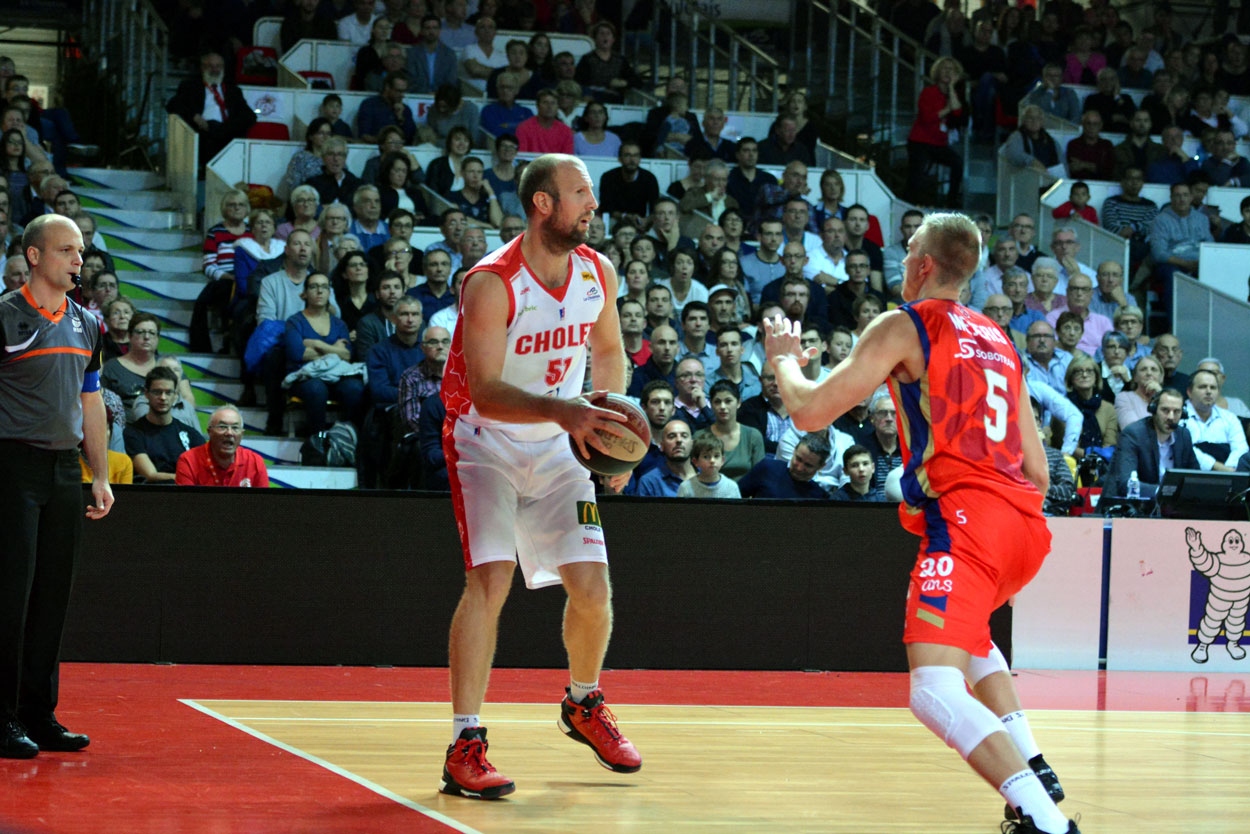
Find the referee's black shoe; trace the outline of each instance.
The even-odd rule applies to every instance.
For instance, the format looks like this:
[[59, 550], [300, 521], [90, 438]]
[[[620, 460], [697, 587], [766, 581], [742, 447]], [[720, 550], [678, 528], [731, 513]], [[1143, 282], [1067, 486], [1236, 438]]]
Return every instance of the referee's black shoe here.
[[44, 715], [30, 716], [23, 716], [22, 724], [25, 728], [27, 737], [38, 746], [39, 750], [59, 752], [72, 752], [81, 750], [89, 745], [90, 740], [87, 735], [72, 732], [59, 723], [53, 714], [49, 713]]
[[0, 723], [0, 758], [21, 759], [27, 759], [35, 757], [39, 752], [39, 747], [29, 738], [23, 725], [15, 719], [9, 719]]

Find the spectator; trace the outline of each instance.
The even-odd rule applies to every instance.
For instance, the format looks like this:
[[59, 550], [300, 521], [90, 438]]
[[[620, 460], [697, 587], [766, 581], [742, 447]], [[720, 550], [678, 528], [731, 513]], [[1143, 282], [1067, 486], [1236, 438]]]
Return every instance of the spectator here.
[[1077, 84], [1093, 86], [1097, 83], [1098, 74], [1106, 65], [1106, 57], [1094, 49], [1097, 44], [1093, 31], [1085, 27], [1081, 27], [1074, 33], [1072, 47], [1065, 57], [1063, 80], [1065, 84]]
[[171, 410], [178, 397], [178, 374], [166, 367], [154, 367], [145, 375], [143, 392], [148, 404], [148, 412], [128, 424], [125, 433], [126, 452], [132, 459], [136, 476], [151, 484], [174, 481], [178, 458], [183, 452], [204, 444], [204, 438], [195, 428], [174, 420]]
[[1234, 413], [1218, 405], [1221, 391], [1219, 376], [1216, 370], [1200, 368], [1193, 373], [1189, 381], [1183, 424], [1193, 443], [1195, 455], [1202, 470], [1234, 471], [1242, 457], [1250, 450], [1242, 424]]
[[1033, 289], [1025, 299], [1025, 306], [1040, 313], [1044, 316], [1054, 311], [1062, 312], [1067, 309], [1067, 298], [1056, 291], [1059, 278], [1059, 262], [1051, 258], [1040, 258], [1035, 263], [1032, 277]]
[[280, 30], [279, 40], [281, 51], [285, 53], [291, 49], [301, 40], [336, 40], [338, 36], [335, 20], [320, 13], [318, 0], [293, 0], [284, 17]]
[[924, 213], [916, 209], [910, 209], [903, 212], [900, 222], [900, 242], [886, 246], [883, 250], [884, 278], [887, 289], [894, 298], [900, 298], [903, 275], [902, 262], [907, 253], [907, 248], [911, 237], [919, 228], [924, 218]]
[[1121, 306], [1128, 303], [1124, 288], [1124, 274], [1122, 265], [1119, 261], [1109, 260], [1099, 264], [1096, 277], [1097, 283], [1089, 306], [1090, 310], [1112, 320]]
[[1027, 370], [1036, 371], [1049, 386], [1057, 391], [1062, 392], [1067, 390], [1065, 375], [1068, 366], [1073, 358], [1071, 354], [1057, 348], [1055, 331], [1053, 325], [1046, 321], [1037, 321], [1030, 325], [1026, 331], [1027, 343], [1027, 351], [1023, 357]]
[[1201, 137], [1207, 128], [1213, 128], [1217, 130], [1233, 130], [1233, 124], [1229, 115], [1225, 113], [1216, 113], [1214, 109], [1214, 92], [1210, 88], [1199, 87], [1194, 90], [1192, 97], [1192, 106], [1189, 112], [1177, 120], [1177, 125], [1193, 136]]
[[686, 144], [697, 134], [697, 130], [691, 130], [690, 125], [695, 118], [689, 107], [689, 97], [685, 92], [667, 93], [664, 102], [667, 112], [657, 128], [655, 145], [648, 155], [663, 158], [682, 158]]
[[[888, 392], [880, 390], [872, 399], [869, 410], [873, 432], [865, 438], [865, 446], [873, 457], [874, 465], [874, 473], [871, 483], [871, 488], [884, 490], [885, 482], [890, 471], [903, 465], [898, 431], [896, 408]], [[844, 468], [842, 476], [846, 477], [850, 475]]]
[[964, 114], [961, 91], [964, 81], [962, 65], [952, 58], [939, 58], [934, 64], [929, 74], [931, 83], [921, 91], [917, 107], [917, 116], [908, 137], [908, 180], [906, 190], [909, 200], [921, 202], [927, 170], [933, 164], [947, 167], [950, 173], [947, 201], [950, 206], [960, 205], [963, 170], [962, 160], [951, 147], [950, 131], [962, 127]]
[[404, 295], [404, 282], [401, 274], [389, 269], [381, 274], [374, 287], [374, 303], [372, 309], [360, 317], [356, 324], [353, 345], [353, 360], [359, 362], [364, 361], [373, 345], [396, 333], [395, 312], [398, 302]]
[[710, 431], [705, 429], [698, 432], [693, 436], [691, 460], [698, 475], [687, 479], [678, 488], [677, 497], [717, 498], [734, 499], [741, 498], [735, 480], [721, 472], [725, 459], [725, 454], [722, 440]]
[[642, 153], [639, 143], [625, 140], [621, 146], [618, 158], [620, 166], [607, 171], [601, 176], [599, 186], [600, 203], [599, 212], [610, 217], [614, 230], [619, 222], [626, 221], [644, 229], [649, 228], [650, 223], [644, 219], [660, 195], [658, 181], [654, 174], [641, 168]]
[[1026, 106], [1037, 106], [1043, 113], [1048, 113], [1069, 122], [1078, 122], [1081, 114], [1081, 103], [1074, 91], [1063, 85], [1063, 67], [1057, 64], [1048, 64], [1043, 68], [1039, 85], [1024, 97], [1022, 104]]
[[1018, 353], [1024, 352], [1028, 348], [1025, 334], [1011, 325], [1012, 302], [1009, 297], [1001, 293], [996, 293], [988, 296], [981, 310], [986, 316], [996, 323], [1011, 340]]
[[[332, 134], [347, 140], [353, 140], [354, 136], [349, 125], [341, 118], [343, 106], [341, 97], [333, 92], [324, 97], [318, 109], [318, 118], [324, 118], [331, 124]], [[380, 75], [375, 89], [381, 90], [381, 77]], [[395, 69], [403, 69], [402, 63]]]
[[481, 127], [482, 131], [498, 140], [506, 135], [514, 139], [517, 128], [520, 124], [534, 115], [532, 110], [515, 102], [520, 86], [519, 76], [512, 72], [503, 72], [497, 79], [497, 101], [487, 105], [483, 108], [481, 116]]
[[984, 20], [974, 26], [972, 42], [965, 48], [956, 52], [955, 56], [964, 68], [968, 79], [974, 86], [972, 97], [975, 132], [978, 138], [985, 141], [993, 140], [995, 128], [994, 112], [996, 103], [1009, 80], [1005, 50], [993, 43], [995, 31], [994, 24], [988, 20]]
[[1137, 108], [1129, 96], [1121, 92], [1119, 77], [1115, 69], [1108, 67], [1098, 73], [1096, 92], [1087, 97], [1084, 103], [1084, 113], [1096, 112], [1100, 115], [1103, 128], [1111, 132], [1120, 133], [1128, 131], [1134, 114]]
[[370, 0], [351, 0], [352, 13], [337, 20], [337, 34], [338, 40], [345, 41], [357, 47], [368, 45], [371, 41], [374, 21], [374, 3]]
[[537, 92], [545, 87], [542, 78], [527, 67], [528, 55], [527, 43], [519, 39], [513, 39], [508, 41], [505, 47], [507, 62], [505, 66], [492, 72], [487, 81], [486, 92], [488, 97], [498, 97], [498, 81], [505, 74], [511, 73], [515, 78], [517, 86], [516, 97], [527, 99], [536, 98]]
[[529, 38], [527, 67], [535, 72], [546, 82], [556, 82], [555, 70], [550, 39], [545, 32], [537, 31]]
[[4, 145], [2, 158], [4, 165], [2, 172], [7, 179], [10, 217], [23, 218], [28, 210], [28, 196], [30, 192], [30, 180], [27, 174], [26, 139], [22, 131], [12, 129], [4, 131], [2, 139]]
[[848, 477], [847, 483], [837, 489], [831, 496], [834, 501], [852, 501], [883, 502], [887, 501], [884, 489], [874, 487], [876, 466], [872, 452], [863, 446], [856, 443], [843, 453], [843, 471]]
[[1173, 124], [1172, 113], [1167, 104], [1168, 98], [1177, 81], [1176, 75], [1169, 70], [1164, 69], [1154, 73], [1150, 93], [1143, 97], [1140, 107], [1150, 114], [1153, 134], [1158, 134], [1166, 127]]
[[1154, 275], [1162, 285], [1161, 302], [1166, 311], [1171, 311], [1172, 289], [1172, 275], [1179, 270], [1193, 277], [1198, 277], [1198, 259], [1200, 243], [1213, 241], [1210, 225], [1205, 215], [1192, 209], [1192, 192], [1190, 186], [1184, 182], [1171, 185], [1169, 205], [1161, 209], [1152, 224], [1149, 237], [1152, 256], [1155, 262]]
[[322, 207], [337, 202], [346, 206], [351, 204], [352, 197], [363, 181], [346, 168], [347, 156], [347, 143], [341, 138], [336, 136], [324, 141], [322, 156], [323, 164], [323, 173], [309, 179], [306, 184], [315, 189]]
[[1250, 196], [1242, 199], [1239, 207], [1242, 218], [1242, 223], [1229, 225], [1225, 230], [1221, 238], [1222, 243], [1250, 244]]
[[1098, 223], [1098, 214], [1096, 209], [1089, 205], [1090, 197], [1089, 185], [1083, 181], [1074, 181], [1069, 188], [1069, 199], [1052, 211], [1052, 217], [1057, 220], [1067, 220], [1073, 217], [1079, 217], [1095, 225]]
[[471, 149], [471, 138], [468, 131], [461, 127], [452, 127], [448, 134], [444, 148], [444, 154], [436, 158], [429, 163], [426, 173], [426, 185], [438, 194], [450, 201], [452, 193], [465, 187], [462, 166]]
[[440, 392], [446, 360], [453, 336], [446, 328], [432, 325], [427, 328], [420, 344], [422, 358], [406, 366], [399, 378], [397, 395], [401, 414], [411, 430], [420, 431], [420, 417], [426, 406], [427, 398]]
[[663, 458], [662, 462], [640, 478], [637, 483], [636, 495], [643, 497], [675, 497], [682, 482], [695, 475], [695, 471], [690, 462], [692, 447], [691, 427], [682, 419], [672, 419], [664, 427], [661, 433], [660, 448]]
[[[518, 193], [519, 172], [516, 162], [516, 155], [519, 149], [519, 143], [512, 134], [501, 134], [495, 141], [493, 165], [485, 171], [485, 179], [498, 198], [504, 217], [500, 227], [502, 233], [505, 225], [512, 225], [513, 237], [523, 231], [523, 220], [519, 229], [513, 224], [508, 224], [508, 216], [520, 220], [524, 213]], [[511, 236], [501, 242], [507, 243]]]
[[241, 445], [244, 423], [240, 412], [232, 406], [224, 406], [215, 410], [208, 420], [208, 442], [183, 452], [178, 458], [175, 469], [175, 483], [182, 486], [203, 486], [268, 488], [269, 482], [266, 465], [259, 454]]
[[[880, 238], [880, 227], [876, 220], [863, 205], [856, 203], [846, 208], [843, 218], [845, 226], [845, 245], [848, 252], [858, 249], [865, 252], [869, 258], [871, 269], [870, 281], [872, 288], [878, 292], [884, 292], [884, 263], [882, 247], [878, 242]], [[826, 179], [822, 174], [822, 182]], [[822, 225], [817, 228], [823, 228], [823, 220]]]
[[[272, 211], [262, 208], [252, 211], [248, 223], [248, 233], [234, 242], [234, 278], [236, 298], [255, 293], [251, 291], [249, 280], [261, 262], [280, 257], [285, 250], [285, 241], [275, 238], [276, 224]], [[314, 201], [316, 192], [312, 192]]]
[[737, 482], [741, 493], [744, 498], [825, 499], [829, 496], [822, 486], [814, 480], [815, 475], [823, 468], [832, 451], [824, 433], [806, 433], [795, 447], [789, 462], [773, 458], [763, 459]]
[[608, 114], [605, 106], [598, 102], [590, 102], [585, 105], [582, 117], [582, 127], [574, 136], [574, 153], [580, 157], [607, 157], [614, 158], [618, 156], [621, 143], [620, 136], [606, 129]]
[[[1131, 46], [1125, 52], [1123, 58], [1123, 64], [1118, 67], [1118, 79], [1120, 86], [1132, 89], [1146, 89], [1152, 86], [1154, 73], [1146, 67], [1148, 51], [1140, 46]], [[1117, 64], [1109, 61], [1113, 67]]]
[[385, 76], [392, 72], [403, 70], [406, 63], [403, 45], [390, 40], [393, 34], [393, 24], [386, 16], [378, 16], [372, 21], [368, 42], [362, 45], [355, 55], [354, 66], [349, 87], [355, 90], [380, 90]]
[[[627, 356], [635, 368], [644, 364], [651, 356], [650, 344], [643, 334], [646, 322], [644, 302], [627, 296], [618, 300], [618, 310], [623, 343]], [[630, 267], [640, 266], [641, 262], [632, 260]]]
[[579, 107], [584, 103], [580, 85], [575, 81], [565, 79], [555, 84], [558, 103], [557, 117], [572, 129], [577, 130], [581, 125], [581, 117], [579, 113]]
[[381, 411], [399, 402], [401, 378], [407, 369], [423, 361], [426, 357], [419, 340], [424, 320], [420, 301], [410, 296], [399, 298], [394, 310], [395, 332], [385, 339], [374, 344], [367, 353], [368, 383], [371, 402], [374, 408]]
[[373, 282], [370, 276], [370, 266], [365, 253], [361, 251], [349, 252], [340, 260], [330, 278], [334, 300], [340, 316], [349, 331], [349, 342], [361, 318], [373, 310], [375, 302], [371, 292]]
[[331, 122], [318, 116], [309, 124], [305, 137], [305, 148], [296, 152], [290, 160], [279, 190], [281, 195], [291, 195], [294, 189], [323, 171], [322, 152], [324, 144], [332, 135]]
[[1067, 144], [1066, 163], [1071, 177], [1077, 179], [1109, 180], [1113, 178], [1115, 163], [1115, 155], [1114, 148], [1109, 140], [1101, 137], [1103, 119], [1097, 110], [1087, 110], [1081, 117], [1082, 133]]
[[1164, 333], [1155, 339], [1151, 353], [1160, 363], [1163, 375], [1161, 381], [1164, 388], [1174, 388], [1179, 391], [1187, 390], [1190, 382], [1189, 376], [1183, 372], [1179, 371], [1179, 366], [1183, 358], [1183, 350], [1177, 337], [1170, 333]]
[[463, 214], [469, 224], [497, 227], [502, 219], [503, 213], [497, 197], [484, 177], [484, 165], [478, 157], [469, 156], [464, 159], [461, 166], [465, 186], [450, 195], [450, 200]]
[[1018, 259], [1018, 250], [1016, 242], [1010, 235], [1003, 235], [996, 240], [991, 253], [990, 264], [975, 274], [970, 282], [971, 296], [970, 307], [983, 308], [989, 296], [1003, 291], [1002, 278], [1005, 271], [1017, 265]]
[[1115, 402], [1118, 423], [1123, 430], [1147, 416], [1149, 405], [1163, 388], [1163, 369], [1158, 359], [1151, 355], [1140, 357], [1133, 368], [1131, 381], [1116, 395]]
[[392, 126], [400, 128], [404, 145], [412, 144], [416, 131], [416, 124], [412, 111], [404, 102], [404, 96], [408, 93], [410, 82], [408, 75], [403, 71], [386, 74], [381, 92], [362, 101], [357, 116], [357, 133], [361, 141], [371, 143], [378, 141], [380, 132], [385, 127]]
[[327, 404], [332, 394], [339, 405], [340, 419], [359, 423], [359, 410], [364, 397], [364, 384], [358, 375], [317, 376], [308, 366], [324, 357], [336, 357], [343, 362], [350, 362], [351, 348], [347, 325], [330, 311], [331, 280], [322, 273], [315, 272], [307, 276], [301, 295], [305, 303], [304, 309], [287, 319], [284, 343], [288, 375], [283, 383], [293, 397], [298, 397], [303, 403], [307, 419], [305, 432], [309, 437], [327, 428]]
[[573, 154], [575, 144], [573, 131], [556, 117], [558, 104], [555, 91], [549, 88], [545, 88], [537, 94], [537, 114], [521, 122], [517, 127], [516, 132], [521, 152], [538, 154], [551, 153]]
[[407, 291], [407, 294], [420, 300], [426, 316], [431, 318], [441, 310], [454, 304], [457, 298], [449, 285], [449, 279], [455, 267], [450, 253], [443, 249], [428, 249], [425, 255], [426, 281]]
[[705, 111], [702, 121], [702, 130], [691, 137], [684, 147], [684, 155], [689, 158], [717, 159], [727, 163], [736, 161], [736, 145], [732, 140], [722, 137], [728, 119], [723, 110], [717, 107], [710, 107]]
[[1104, 390], [1102, 377], [1097, 363], [1087, 355], [1078, 355], [1073, 358], [1065, 372], [1067, 398], [1080, 410], [1083, 419], [1081, 432], [1073, 456], [1079, 462], [1091, 454], [1101, 454], [1109, 458], [1111, 450], [1117, 444], [1120, 428], [1115, 407], [1107, 397], [1109, 390]]
[[[107, 304], [102, 311], [107, 331], [107, 335], [103, 342], [103, 356], [106, 361], [125, 355], [129, 351], [130, 341], [129, 329], [130, 322], [136, 311], [134, 304], [126, 298], [118, 297]], [[9, 263], [25, 265], [25, 258], [12, 258]], [[9, 271], [6, 263], [6, 277]]]
[[1184, 134], [1181, 128], [1173, 125], [1164, 128], [1161, 135], [1164, 152], [1163, 157], [1148, 165], [1145, 174], [1147, 182], [1163, 184], [1185, 183], [1190, 173], [1198, 169], [1198, 163], [1184, 149]]
[[486, 241], [484, 229], [479, 225], [469, 225], [463, 232], [460, 246], [461, 262], [456, 271], [473, 269], [486, 253]]
[[448, 47], [458, 53], [475, 43], [476, 39], [475, 27], [467, 22], [468, 13], [467, 0], [445, 0], [443, 5], [444, 13], [441, 23], [440, 40]]
[[1012, 166], [1018, 169], [1030, 169], [1042, 175], [1042, 181], [1047, 184], [1066, 175], [1061, 163], [1058, 146], [1053, 136], [1043, 128], [1042, 110], [1035, 105], [1028, 105], [1022, 110], [1018, 129], [1010, 135], [1003, 149], [1003, 158]]
[[200, 76], [188, 78], [180, 83], [174, 95], [166, 105], [166, 112], [180, 117], [190, 125], [199, 136], [199, 164], [203, 166], [220, 152], [231, 140], [244, 137], [249, 129], [256, 121], [256, 115], [236, 85], [225, 83], [225, 60], [218, 52], [209, 51], [200, 56]]
[[1103, 487], [1103, 495], [1109, 497], [1124, 497], [1131, 472], [1136, 472], [1142, 485], [1158, 487], [1165, 469], [1195, 469], [1200, 468], [1187, 430], [1178, 430], [1184, 414], [1184, 396], [1172, 389], [1165, 389], [1158, 394], [1154, 413], [1123, 427]]
[[410, 91], [415, 94], [432, 93], [440, 86], [446, 84], [458, 85], [458, 64], [455, 52], [441, 41], [441, 20], [435, 15], [427, 14], [421, 21], [419, 41], [408, 50], [406, 67], [410, 80]]
[[[676, 358], [680, 343], [676, 329], [665, 321], [652, 327], [648, 335], [651, 352], [650, 357], [634, 370], [629, 387], [629, 394], [636, 397], [648, 383], [657, 380], [663, 380], [671, 386], [676, 386]], [[667, 288], [660, 285], [654, 285], [648, 289], [648, 309], [657, 309], [659, 304], [653, 304], [662, 294], [664, 298], [668, 297]]]
[[594, 25], [589, 33], [594, 41], [594, 50], [583, 55], [577, 63], [575, 80], [581, 85], [586, 94], [602, 102], [622, 103], [626, 89], [642, 87], [642, 81], [627, 60], [615, 48], [616, 32], [612, 24], [605, 21]]
[[827, 321], [828, 300], [823, 288], [816, 284], [814, 280], [805, 278], [803, 274], [808, 260], [800, 243], [793, 242], [785, 245], [782, 254], [783, 276], [764, 285], [760, 293], [760, 304], [780, 301], [787, 316], [796, 321], [802, 321], [809, 318], [818, 321]]
[[1132, 382], [1132, 371], [1127, 362], [1131, 347], [1128, 337], [1113, 329], [1103, 336], [1099, 355], [1094, 357], [1096, 361], [1100, 361], [1101, 388], [1104, 399], [1114, 403], [1114, 398]]
[[1148, 166], [1163, 159], [1167, 153], [1162, 144], [1151, 139], [1152, 123], [1150, 113], [1144, 109], [1139, 109], [1133, 115], [1128, 128], [1128, 136], [1114, 148], [1115, 164], [1115, 178], [1122, 180], [1128, 168], [1137, 168], [1143, 175]]
[[1222, 130], [1217, 133], [1211, 156], [1203, 163], [1201, 170], [1210, 177], [1213, 185], [1233, 188], [1250, 186], [1250, 162], [1237, 153], [1233, 130]]
[[740, 209], [745, 215], [754, 216], [757, 210], [759, 192], [766, 186], [777, 186], [777, 179], [771, 173], [758, 169], [759, 149], [757, 141], [751, 137], [741, 137], [738, 142], [735, 152], [736, 165], [730, 172], [727, 187], [727, 193], [736, 199]]
[[[1077, 259], [1081, 249], [1081, 245], [1072, 226], [1060, 223], [1053, 228], [1051, 242], [1054, 258], [1059, 263], [1058, 280], [1056, 293], [1066, 294], [1068, 281], [1076, 274], [1083, 274], [1091, 278], [1095, 278], [1095, 272]], [[1038, 262], [1034, 262], [1034, 272]]]

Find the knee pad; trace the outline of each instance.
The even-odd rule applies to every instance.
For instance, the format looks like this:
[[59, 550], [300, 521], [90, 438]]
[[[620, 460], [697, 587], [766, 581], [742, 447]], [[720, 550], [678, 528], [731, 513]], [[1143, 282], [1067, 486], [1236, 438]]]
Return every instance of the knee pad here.
[[967, 692], [963, 674], [956, 667], [926, 666], [911, 671], [910, 708], [919, 721], [967, 760], [974, 749], [992, 733], [1004, 731], [1002, 723], [993, 713]]
[[974, 686], [989, 675], [999, 672], [1010, 672], [1009, 667], [1003, 655], [996, 645], [992, 646], [987, 658], [971, 657], [966, 675], [969, 685]]

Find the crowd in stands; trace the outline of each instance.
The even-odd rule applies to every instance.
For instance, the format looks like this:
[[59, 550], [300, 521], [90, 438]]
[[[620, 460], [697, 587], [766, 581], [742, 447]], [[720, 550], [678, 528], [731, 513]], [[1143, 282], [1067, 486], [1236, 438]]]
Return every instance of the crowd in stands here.
[[[461, 280], [487, 252], [486, 231], [506, 242], [524, 230], [517, 153], [556, 151], [617, 159], [597, 184], [601, 208], [586, 242], [610, 258], [621, 277], [618, 307], [631, 373], [628, 391], [648, 413], [654, 443], [626, 490], [644, 496], [820, 498], [884, 503], [902, 461], [895, 405], [883, 389], [823, 431], [803, 434], [793, 427], [763, 355], [761, 320], [780, 313], [802, 322], [802, 343], [818, 352], [804, 372], [818, 380], [845, 360], [872, 319], [899, 304], [906, 246], [925, 215], [913, 209], [890, 231], [863, 205], [843, 203], [845, 184], [836, 169], [822, 172], [818, 194], [807, 186], [818, 136], [801, 90], [787, 94], [767, 135], [727, 137], [723, 110], [692, 111], [685, 79], [670, 79], [662, 102], [637, 125], [609, 125], [607, 107], [639, 79], [620, 51], [605, 3], [293, 0], [285, 14], [284, 43], [312, 36], [359, 44], [354, 85], [374, 92], [347, 126], [338, 96], [329, 94], [282, 177], [286, 211], [252, 207], [247, 192], [227, 192], [202, 247], [205, 284], [192, 321], [192, 350], [210, 352], [214, 327], [245, 366], [243, 408], [265, 399], [268, 435], [286, 435], [285, 410], [297, 404], [307, 436], [329, 428], [332, 410], [358, 433], [358, 469], [362, 486], [446, 488], [439, 393]], [[1048, 511], [1066, 513], [1079, 485], [1121, 490], [1128, 471], [1159, 474], [1158, 444], [1118, 445], [1122, 433], [1187, 433], [1199, 468], [1250, 468], [1244, 429], [1250, 407], [1223, 394], [1223, 366], [1210, 356], [1190, 378], [1180, 371], [1182, 348], [1172, 335], [1147, 336], [1146, 292], [1176, 270], [1193, 273], [1201, 240], [1250, 241], [1250, 199], [1242, 205], [1243, 223], [1228, 223], [1202, 206], [1209, 185], [1250, 183], [1234, 142], [1245, 128], [1225, 93], [1244, 94], [1250, 81], [1240, 43], [1185, 44], [1160, 3], [1153, 26], [1135, 33], [1100, 2], [1072, 21], [1074, 4], [1053, 1], [1036, 23], [1028, 11], [991, 1], [965, 24], [957, 5], [898, 0], [882, 13], [940, 54], [911, 141], [917, 190], [932, 163], [952, 165], [951, 187], [958, 194], [950, 131], [995, 132], [997, 115], [1024, 107], [1005, 151], [1013, 163], [1079, 174], [1043, 252], [1035, 217], [1022, 213], [1001, 234], [979, 216], [985, 253], [963, 301], [998, 324], [1019, 355], [1036, 408], [1037, 425], [1055, 462]], [[151, 482], [262, 484], [263, 472], [239, 444], [243, 418], [230, 407], [212, 414], [206, 444], [181, 369], [155, 352], [161, 322], [118, 295], [116, 277], [101, 246], [83, 290], [109, 331], [105, 384], [118, 395], [116, 450], [131, 454], [134, 475]], [[236, 107], [217, 65], [234, 41], [209, 27], [188, 115], [216, 136]], [[1130, 280], [1119, 262], [1087, 263], [1068, 217], [1094, 221], [1131, 241]], [[52, 167], [30, 158], [19, 194], [34, 208], [71, 211]], [[586, 33], [596, 47], [579, 61], [553, 50], [544, 31]], [[1082, 134], [1062, 149], [1044, 129], [1045, 111], [1081, 122]], [[647, 159], [688, 158], [689, 173], [662, 190]], [[1121, 193], [1094, 207], [1084, 180], [1119, 179]], [[375, 144], [377, 153], [360, 172], [347, 169], [348, 142]], [[403, 96], [416, 92], [436, 95], [426, 124], [418, 124]], [[1122, 105], [1125, 82], [1145, 83], [1155, 97], [1138, 108]], [[1144, 182], [1169, 182], [1172, 200], [1163, 208], [1139, 196]], [[534, 36], [494, 48], [496, 30], [535, 27]], [[433, 141], [444, 153], [423, 168], [408, 148]], [[1201, 160], [1177, 155], [1187, 130], [1202, 140]], [[1098, 84], [1083, 109], [1066, 83]], [[460, 93], [465, 78], [489, 97], [480, 108]], [[1185, 426], [1170, 423], [1172, 397], [1179, 397]], [[1100, 132], [1114, 129], [1128, 135], [1114, 146]], [[784, 166], [780, 179], [758, 166]], [[420, 247], [436, 224], [440, 239]]]

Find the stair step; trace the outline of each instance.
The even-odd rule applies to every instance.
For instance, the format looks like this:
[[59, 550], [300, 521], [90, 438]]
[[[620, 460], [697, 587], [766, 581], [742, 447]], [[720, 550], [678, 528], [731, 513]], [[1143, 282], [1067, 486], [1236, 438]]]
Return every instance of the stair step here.
[[244, 386], [241, 382], [216, 379], [194, 379], [188, 376], [188, 380], [195, 395], [197, 406], [209, 406], [236, 405], [243, 394]]
[[153, 172], [144, 171], [84, 167], [72, 167], [68, 169], [69, 179], [75, 190], [81, 187], [88, 187], [135, 191], [163, 189], [166, 182], [164, 177]]
[[145, 229], [126, 229], [107, 227], [99, 230], [104, 238], [110, 254], [116, 256], [121, 253], [132, 251], [170, 253], [194, 253], [202, 256], [203, 237], [197, 233], [178, 229], [161, 230]]
[[243, 445], [261, 455], [268, 466], [281, 465], [298, 466], [300, 462], [300, 448], [303, 442], [302, 438], [277, 437], [260, 435], [249, 436], [245, 435]]
[[[158, 345], [158, 350], [161, 354], [172, 353], [181, 357], [189, 352], [189, 334], [187, 329], [179, 326], [167, 327], [162, 323], [161, 335]], [[211, 344], [214, 351], [221, 349], [224, 341], [221, 334], [212, 331], [210, 338]]]
[[240, 378], [242, 370], [241, 361], [234, 357], [212, 354], [187, 353], [179, 356], [185, 374], [189, 380], [207, 380], [236, 381]]
[[97, 221], [98, 230], [106, 234], [116, 228], [155, 229], [189, 229], [194, 226], [194, 219], [181, 211], [135, 210], [105, 207], [93, 207], [90, 212]]
[[130, 269], [121, 271], [119, 275], [119, 289], [121, 294], [141, 304], [144, 299], [166, 299], [184, 301], [195, 301], [205, 284], [205, 277], [200, 273], [191, 271], [174, 273], [147, 272]]
[[110, 252], [118, 271], [143, 271], [177, 273], [201, 273], [203, 260], [201, 253], [178, 254], [174, 253], [153, 253], [136, 250], [116, 253]]
[[141, 191], [85, 187], [75, 189], [83, 208], [93, 211], [97, 208], [122, 208], [134, 211], [185, 211], [186, 207], [181, 204], [181, 198], [172, 192], [162, 191]]
[[[194, 305], [189, 302], [167, 299], [149, 299], [138, 305], [138, 309], [142, 312], [153, 314], [160, 320], [163, 332], [170, 329], [185, 329], [189, 327]], [[136, 300], [132, 298], [128, 300]]]

